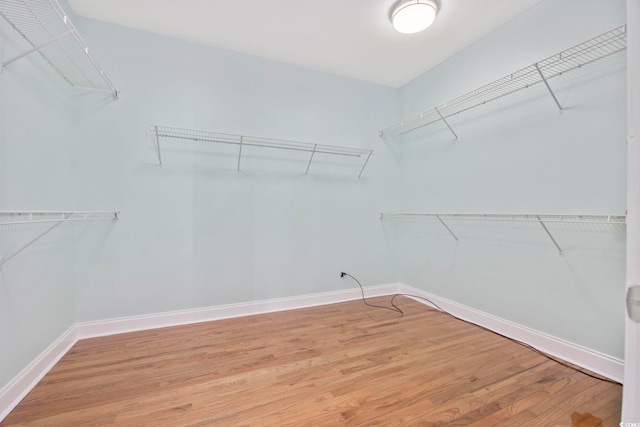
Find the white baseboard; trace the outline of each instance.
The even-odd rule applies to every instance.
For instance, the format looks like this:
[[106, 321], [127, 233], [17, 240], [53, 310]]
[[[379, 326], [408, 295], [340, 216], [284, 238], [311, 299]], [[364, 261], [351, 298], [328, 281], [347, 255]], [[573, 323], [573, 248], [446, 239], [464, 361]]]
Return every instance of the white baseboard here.
[[[76, 323], [44, 351], [9, 383], [0, 390], [0, 422], [4, 419], [27, 394], [79, 339], [83, 339], [129, 332], [209, 321], [317, 306], [355, 300], [362, 297], [360, 289], [349, 289], [330, 292], [283, 298], [194, 309], [112, 319], [101, 321]], [[384, 285], [365, 287], [367, 297], [395, 294], [399, 284], [392, 283]]]
[[[358, 288], [323, 293], [194, 309], [112, 319], [101, 321], [76, 323], [50, 346], [9, 383], [0, 390], [0, 422], [4, 419], [10, 412], [79, 339], [83, 339], [129, 332], [209, 321], [331, 304], [359, 299], [363, 296]], [[623, 379], [623, 361], [540, 332], [437, 296], [401, 283], [392, 283], [384, 285], [365, 287], [366, 298], [400, 293], [415, 295], [429, 299], [442, 308], [456, 316], [531, 345], [544, 352], [582, 367], [619, 382]], [[417, 299], [417, 301], [428, 304], [425, 300]]]
[[[112, 319], [101, 321], [76, 323], [78, 339], [89, 338], [143, 330], [174, 326], [239, 317], [273, 312], [290, 310], [336, 303], [360, 299], [362, 295], [359, 289], [344, 290], [290, 297], [202, 308]], [[394, 294], [398, 288], [397, 283], [365, 287], [366, 297]]]
[[0, 390], [0, 421], [2, 421], [27, 394], [44, 376], [68, 351], [77, 342], [76, 333], [76, 327], [73, 325], [24, 369], [11, 381]]
[[[623, 379], [624, 365], [623, 360], [601, 353], [507, 320], [483, 312], [404, 284], [398, 284], [398, 293], [410, 294], [429, 299], [444, 310], [464, 320], [469, 321], [506, 336], [528, 344], [543, 352], [581, 367], [615, 381], [622, 383]], [[417, 298], [416, 301], [429, 305], [426, 301]]]

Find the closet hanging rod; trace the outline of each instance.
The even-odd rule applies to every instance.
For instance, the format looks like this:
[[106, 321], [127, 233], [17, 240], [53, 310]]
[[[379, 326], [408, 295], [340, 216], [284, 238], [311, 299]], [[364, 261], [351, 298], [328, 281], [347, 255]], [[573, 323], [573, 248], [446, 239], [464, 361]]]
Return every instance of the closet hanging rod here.
[[441, 121], [445, 123], [457, 139], [456, 135], [447, 119], [456, 115], [535, 86], [542, 84], [546, 86], [558, 107], [562, 112], [562, 107], [559, 103], [549, 83], [552, 79], [622, 51], [626, 49], [626, 26], [621, 26], [524, 68], [455, 98], [429, 110], [427, 110], [380, 131], [380, 136], [399, 136]]
[[77, 87], [111, 92], [117, 98], [119, 93], [100, 65], [91, 51], [65, 12], [56, 0], [0, 0], [0, 14], [26, 41], [31, 48], [1, 63], [2, 68], [36, 51], [68, 82], [73, 86]]

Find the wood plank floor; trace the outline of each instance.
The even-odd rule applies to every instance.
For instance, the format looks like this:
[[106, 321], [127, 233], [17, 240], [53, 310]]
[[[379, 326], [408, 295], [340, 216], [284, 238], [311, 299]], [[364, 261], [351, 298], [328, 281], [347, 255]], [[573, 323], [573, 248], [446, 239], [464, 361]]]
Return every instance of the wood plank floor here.
[[[405, 297], [395, 299], [405, 313], [404, 318], [388, 310], [367, 307], [360, 301], [83, 340], [76, 344], [0, 425], [69, 426], [119, 425], [124, 426], [491, 426], [619, 426], [622, 386], [594, 379], [552, 361], [514, 342], [436, 311]], [[378, 304], [388, 304], [388, 296], [369, 300]]]

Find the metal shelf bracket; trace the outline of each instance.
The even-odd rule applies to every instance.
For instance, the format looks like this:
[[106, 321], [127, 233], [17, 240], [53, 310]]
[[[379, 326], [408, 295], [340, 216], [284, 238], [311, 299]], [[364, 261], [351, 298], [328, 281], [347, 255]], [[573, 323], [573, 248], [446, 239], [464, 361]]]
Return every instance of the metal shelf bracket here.
[[534, 64], [536, 69], [540, 76], [543, 82], [550, 94], [558, 108], [560, 113], [562, 114], [563, 113], [563, 109], [556, 96], [549, 84], [547, 80], [541, 70], [538, 63]]
[[451, 230], [440, 216], [440, 215], [435, 214], [437, 218], [446, 229], [454, 238], [457, 241], [459, 241], [458, 237], [454, 234], [452, 230]]
[[68, 211], [64, 212], [54, 211], [12, 211], [8, 212], [4, 211], [0, 211], [0, 217], [13, 217], [18, 219], [0, 222], [0, 226], [41, 223], [54, 223], [48, 228], [1, 260], [0, 261], [0, 269], [7, 262], [24, 251], [46, 235], [65, 222], [74, 221], [85, 221], [97, 219], [106, 219], [117, 220], [120, 214], [118, 211], [98, 212], [90, 212]]
[[37, 241], [56, 228], [60, 225], [67, 219], [71, 216], [65, 213], [61, 219], [53, 225], [18, 249], [11, 254], [0, 261], [0, 269], [7, 262], [25, 250]]
[[155, 132], [156, 143], [157, 153], [158, 157], [159, 165], [162, 166], [162, 161], [160, 145], [158, 131], [158, 130], [156, 127], [154, 134]]
[[371, 156], [374, 152], [373, 150], [370, 150], [360, 171], [358, 175], [358, 178], [360, 178], [364, 170], [364, 169], [368, 163], [369, 160]]
[[309, 160], [305, 173], [305, 175], [307, 175], [312, 161], [314, 156], [316, 152], [317, 146], [317, 144], [314, 144], [313, 150], [309, 159]]
[[440, 118], [445, 124], [454, 136], [456, 141], [458, 140], [458, 136], [452, 128], [448, 122], [437, 107], [434, 108]]
[[559, 252], [560, 257], [561, 256], [563, 255], [563, 251], [562, 250], [553, 236], [542, 220], [539, 215], [536, 215], [537, 218], [540, 224]]
[[240, 169], [240, 165], [242, 153], [243, 142], [243, 138], [242, 136], [240, 137], [239, 146], [238, 161], [237, 166], [237, 170], [239, 173]]

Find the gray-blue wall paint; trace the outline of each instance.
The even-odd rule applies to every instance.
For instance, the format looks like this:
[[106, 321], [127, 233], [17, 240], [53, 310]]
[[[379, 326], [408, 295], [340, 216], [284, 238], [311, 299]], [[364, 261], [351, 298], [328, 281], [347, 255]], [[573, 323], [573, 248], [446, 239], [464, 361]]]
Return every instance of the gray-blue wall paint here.
[[[95, 239], [103, 245], [93, 259], [80, 265], [76, 291], [78, 321], [83, 321], [297, 295], [348, 288], [354, 286], [338, 276], [343, 269], [358, 275], [368, 285], [394, 281], [395, 275], [376, 212], [386, 204], [395, 178], [395, 160], [377, 134], [382, 122], [396, 116], [398, 91], [382, 87], [103, 23], [82, 20], [78, 23], [85, 39], [109, 69], [123, 96], [113, 103], [80, 104], [75, 150], [76, 198], [91, 209], [120, 208], [124, 214], [106, 239]], [[215, 147], [216, 155], [200, 144], [162, 143], [163, 165], [160, 169], [149, 126], [155, 124], [378, 150], [358, 180], [358, 168], [335, 171], [329, 157], [316, 156], [308, 176], [304, 176], [308, 154], [295, 158], [288, 152], [245, 149], [240, 173], [236, 173], [237, 148]]]
[[[600, 213], [623, 214], [625, 210], [625, 58], [622, 54], [550, 82], [566, 111], [561, 116], [543, 85], [449, 120], [459, 136], [458, 142], [441, 122], [419, 132], [420, 136], [393, 145], [400, 162], [402, 181], [389, 210], [461, 213]], [[565, 253], [561, 258], [539, 224], [473, 222], [448, 224], [460, 238], [458, 244], [438, 222], [387, 220], [384, 226], [400, 264], [400, 281], [601, 352], [622, 358], [624, 302], [624, 226], [549, 226]], [[625, 23], [625, 1], [545, 1], [401, 89], [401, 108], [406, 117], [425, 110]]]
[[[6, 66], [0, 75], [0, 211], [33, 210], [68, 210], [74, 208], [72, 162], [73, 122], [70, 86], [36, 53]], [[0, 389], [14, 377], [74, 323], [73, 244], [78, 227], [64, 225], [54, 230], [32, 247], [7, 262], [0, 271]], [[51, 224], [4, 226], [0, 228], [0, 260], [5, 258], [52, 225]], [[4, 20], [0, 18], [0, 58], [5, 60], [26, 50], [29, 46]]]
[[[72, 18], [123, 96], [117, 102], [104, 94], [71, 89], [38, 56], [10, 65], [0, 77], [0, 209], [121, 209], [124, 215], [115, 225], [65, 226], [4, 267], [0, 281], [0, 385], [11, 379], [74, 322], [337, 290], [353, 285], [338, 278], [341, 269], [357, 274], [366, 285], [398, 280], [614, 356], [621, 356], [624, 231], [607, 227], [561, 228], [554, 230], [566, 253], [562, 259], [536, 224], [511, 226], [476, 224], [455, 226], [463, 239], [458, 245], [435, 223], [380, 222], [375, 213], [381, 210], [415, 210], [465, 212], [622, 212], [624, 208], [624, 76], [619, 59], [555, 84], [568, 111], [560, 117], [543, 89], [467, 115], [455, 123], [462, 139], [453, 145], [446, 129], [431, 130], [428, 141], [394, 145], [378, 140], [379, 129], [623, 23], [625, 2], [588, 3], [599, 7], [597, 14], [578, 13], [585, 0], [546, 1], [399, 91], [75, 17]], [[192, 145], [166, 144], [163, 169], [158, 167], [153, 138], [147, 128], [154, 124], [377, 149], [361, 180], [351, 174], [335, 176], [331, 164], [313, 163], [311, 176], [302, 177], [297, 160], [275, 153], [247, 157], [240, 175], [235, 172], [234, 154], [206, 153]], [[9, 57], [19, 41], [11, 28], [0, 22], [0, 55]], [[2, 231], [4, 245], [15, 245], [37, 229]]]

